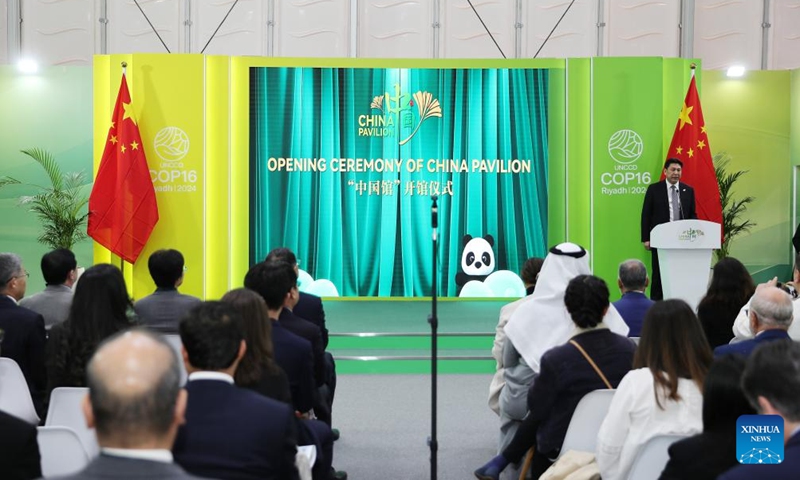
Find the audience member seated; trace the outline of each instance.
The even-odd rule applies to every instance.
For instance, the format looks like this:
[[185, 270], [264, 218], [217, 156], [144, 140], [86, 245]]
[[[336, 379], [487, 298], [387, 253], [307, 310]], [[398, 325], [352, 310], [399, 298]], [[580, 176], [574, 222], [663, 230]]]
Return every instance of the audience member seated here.
[[3, 333], [0, 337], [0, 355], [14, 360], [20, 368], [27, 382], [34, 405], [40, 417], [45, 413], [47, 378], [45, 363], [45, 351], [46, 335], [43, 317], [39, 314], [17, 304], [25, 296], [28, 274], [23, 267], [20, 257], [12, 253], [0, 253], [0, 329]]
[[179, 327], [185, 364], [189, 377], [185, 390], [189, 393], [186, 409], [186, 422], [179, 430], [173, 449], [176, 461], [189, 472], [204, 477], [231, 479], [261, 479], [286, 480], [299, 478], [295, 463], [297, 441], [293, 411], [288, 405], [234, 385], [234, 374], [246, 350], [241, 317], [230, 305], [222, 302], [204, 302], [193, 308], [181, 322]]
[[148, 260], [148, 270], [157, 287], [155, 292], [137, 301], [134, 306], [141, 323], [147, 327], [163, 333], [177, 333], [180, 319], [192, 308], [201, 302], [198, 298], [179, 293], [178, 288], [183, 283], [185, 267], [183, 255], [179, 251], [172, 249], [162, 249], [151, 254]]
[[[784, 290], [791, 295], [793, 310], [793, 318], [800, 318], [800, 301], [798, 301], [798, 286], [800, 286], [800, 253], [795, 258], [795, 262], [793, 270], [793, 281], [782, 284], [776, 277], [766, 283], [769, 285], [776, 286]], [[750, 328], [749, 310], [750, 302], [748, 301], [740, 310], [733, 326], [734, 341], [740, 341], [753, 338], [754, 335]], [[796, 341], [800, 341], [800, 321], [791, 324], [788, 330], [789, 336]]]
[[704, 383], [703, 402], [703, 433], [675, 442], [669, 448], [669, 461], [661, 475], [660, 480], [714, 480], [725, 471], [738, 464], [736, 460], [736, 424], [739, 416], [755, 413], [745, 397], [741, 387], [741, 380], [745, 367], [745, 361], [741, 356], [729, 355], [713, 362]]
[[622, 295], [621, 299], [612, 303], [630, 329], [628, 336], [633, 337], [639, 337], [641, 333], [642, 322], [647, 312], [654, 302], [646, 296], [644, 292], [649, 283], [649, 279], [645, 265], [640, 260], [634, 259], [623, 261], [619, 266], [617, 283]]
[[[272, 322], [272, 335], [275, 360], [288, 376], [294, 409], [304, 415], [305, 418], [313, 418], [314, 411], [313, 406], [319, 404], [319, 391], [315, 388], [312, 367], [311, 345], [307, 340], [296, 335], [284, 328], [278, 318], [286, 301], [292, 294], [292, 289], [297, 283], [297, 274], [295, 268], [287, 262], [277, 261], [273, 262], [262, 262], [251, 267], [244, 279], [245, 287], [257, 293], [265, 301], [268, 317]], [[338, 480], [347, 479], [347, 472], [331, 470], [331, 476]], [[315, 432], [325, 449], [326, 432]], [[257, 314], [263, 316], [263, 312]]]
[[42, 315], [45, 322], [45, 328], [49, 330], [54, 324], [60, 323], [66, 320], [73, 297], [73, 286], [77, 279], [77, 262], [73, 252], [67, 249], [56, 249], [44, 255], [41, 260], [41, 269], [46, 286], [43, 291], [22, 299], [19, 304]]
[[0, 468], [2, 472], [2, 478], [6, 480], [29, 480], [41, 477], [41, 460], [37, 440], [37, 428], [16, 417], [0, 411]]
[[115, 333], [129, 328], [136, 323], [127, 316], [132, 309], [123, 275], [117, 267], [109, 264], [98, 264], [87, 269], [76, 286], [75, 292], [67, 320], [52, 327], [47, 345], [48, 392], [58, 387], [86, 387], [86, 365], [97, 347], [102, 341]]
[[691, 307], [681, 300], [664, 300], [653, 305], [646, 315], [639, 344], [635, 354], [633, 369], [620, 382], [597, 438], [597, 461], [603, 480], [626, 479], [639, 450], [650, 438], [664, 434], [692, 435], [702, 431], [702, 387], [712, 359], [712, 354], [699, 322]]
[[740, 342], [717, 347], [714, 351], [714, 356], [720, 356], [728, 354], [737, 354], [748, 356], [759, 344], [780, 340], [790, 340], [787, 331], [793, 320], [793, 307], [791, 297], [784, 291], [768, 284], [760, 284], [750, 303], [748, 316], [750, 321], [750, 331], [756, 333], [754, 338]]
[[313, 407], [315, 391], [311, 345], [308, 341], [294, 334], [283, 328], [278, 319], [286, 297], [291, 294], [290, 290], [296, 283], [296, 275], [291, 267], [275, 268], [276, 263], [260, 262], [249, 269], [244, 280], [245, 287], [258, 293], [265, 301], [271, 321], [274, 352], [276, 361], [286, 374], [289, 380], [292, 401], [294, 409], [304, 414], [313, 412]]
[[[501, 428], [499, 448], [501, 452], [509, 443], [528, 410], [527, 401], [528, 389], [533, 380], [534, 375], [540, 371], [540, 360], [543, 354], [551, 348], [565, 344], [575, 332], [575, 326], [564, 306], [564, 296], [568, 281], [581, 274], [590, 274], [588, 252], [580, 246], [570, 243], [563, 243], [552, 248], [545, 259], [531, 299], [518, 307], [505, 327], [507, 337], [504, 347], [505, 385], [500, 394]], [[604, 319], [605, 325], [614, 333], [626, 336], [629, 329], [614, 307], [610, 307]]]
[[531, 257], [524, 262], [520, 276], [526, 289], [526, 296], [506, 305], [501, 308], [492, 350], [492, 354], [496, 362], [496, 372], [490, 384], [488, 403], [490, 407], [496, 414], [500, 415], [499, 399], [501, 390], [505, 384], [503, 356], [503, 345], [506, 339], [505, 326], [513, 313], [519, 306], [530, 299], [535, 287], [537, 277], [544, 261], [544, 259], [536, 257]]
[[[288, 378], [274, 360], [272, 336], [272, 327], [265, 301], [252, 290], [241, 288], [226, 293], [220, 300], [230, 305], [242, 315], [244, 336], [248, 348], [236, 371], [234, 378], [237, 386], [250, 389], [268, 397], [292, 405]], [[298, 440], [300, 445], [317, 444], [319, 454], [313, 468], [314, 478], [325, 480], [329, 478], [333, 453], [333, 438], [331, 428], [323, 422], [304, 418], [298, 425]]]
[[541, 371], [530, 388], [528, 396], [529, 412], [508, 447], [499, 455], [475, 472], [476, 477], [482, 480], [496, 480], [508, 464], [519, 462], [528, 449], [535, 446], [530, 477], [537, 478], [547, 470], [559, 453], [574, 410], [583, 396], [596, 389], [615, 388], [632, 366], [635, 345], [625, 337], [613, 333], [601, 322], [609, 307], [609, 291], [603, 279], [589, 275], [580, 275], [569, 282], [564, 297], [566, 307], [578, 331], [567, 344], [553, 348], [543, 355], [541, 361]]
[[732, 327], [738, 313], [753, 295], [755, 290], [755, 286], [751, 277], [742, 263], [737, 259], [730, 257], [722, 258], [714, 267], [712, 278], [706, 294], [700, 302], [697, 308], [697, 314], [712, 349], [718, 346], [728, 344], [733, 337]]
[[[331, 425], [331, 414], [336, 385], [336, 377], [335, 362], [332, 355], [325, 351], [328, 344], [328, 331], [325, 324], [324, 311], [320, 297], [302, 292], [298, 288], [297, 295], [282, 311], [280, 320], [283, 326], [297, 335], [305, 338], [311, 342], [314, 355], [314, 362], [315, 380], [317, 384], [322, 405], [316, 405], [315, 410], [319, 418]], [[295, 255], [289, 248], [281, 247], [270, 251], [265, 260], [266, 262], [281, 261], [288, 262], [299, 276], [299, 266]], [[334, 429], [334, 436], [338, 439], [339, 431]], [[317, 337], [317, 328], [320, 333]]]
[[757, 348], [748, 360], [742, 380], [742, 385], [745, 395], [760, 415], [780, 415], [783, 419], [784, 455], [782, 463], [775, 465], [738, 465], [718, 478], [722, 480], [746, 480], [757, 479], [782, 480], [797, 479], [800, 471], [800, 344], [793, 342], [771, 342]]
[[244, 340], [247, 344], [247, 349], [235, 373], [235, 383], [239, 386], [250, 389], [265, 396], [291, 405], [292, 401], [289, 380], [285, 373], [275, 361], [272, 337], [272, 324], [269, 320], [268, 312], [263, 298], [253, 291], [245, 288], [241, 288], [228, 291], [220, 300], [232, 306], [242, 316]]
[[87, 367], [89, 394], [84, 400], [83, 409], [89, 428], [95, 428], [101, 452], [84, 470], [62, 480], [107, 479], [111, 478], [188, 480], [198, 478], [188, 474], [173, 462], [171, 449], [179, 425], [183, 423], [187, 397], [186, 392], [180, 388], [180, 364], [176, 354], [164, 339], [150, 332], [133, 330], [116, 334], [102, 343]]

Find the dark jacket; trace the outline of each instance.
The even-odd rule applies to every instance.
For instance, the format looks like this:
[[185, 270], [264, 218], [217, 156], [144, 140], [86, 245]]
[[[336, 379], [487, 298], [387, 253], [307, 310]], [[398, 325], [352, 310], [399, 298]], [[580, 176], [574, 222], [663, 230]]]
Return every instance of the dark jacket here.
[[728, 344], [734, 336], [732, 329], [735, 320], [741, 309], [742, 305], [736, 305], [729, 302], [725, 302], [713, 300], [707, 300], [704, 298], [699, 304], [697, 308], [697, 314], [710, 345], [713, 348]]
[[37, 428], [16, 417], [0, 411], [0, 471], [4, 480], [27, 480], [41, 477], [40, 456], [37, 440]]
[[323, 342], [320, 330], [317, 326], [305, 319], [300, 317], [287, 308], [283, 308], [279, 317], [279, 321], [283, 327], [296, 335], [305, 339], [311, 343], [313, 359], [313, 367], [314, 379], [317, 387], [323, 385], [325, 377], [325, 363]]
[[719, 477], [719, 480], [750, 480], [754, 479], [775, 480], [797, 480], [800, 475], [800, 433], [795, 433], [785, 445], [783, 462], [776, 465], [739, 465], [728, 471]]
[[199, 478], [187, 473], [179, 466], [173, 463], [169, 463], [101, 454], [89, 463], [85, 469], [76, 474], [64, 477], [58, 477], [59, 480], [115, 479], [148, 480], [154, 479], [169, 480], [190, 480]]
[[273, 320], [272, 338], [275, 356], [275, 360], [287, 376], [289, 381], [292, 401], [295, 411], [306, 412], [313, 408], [316, 388], [313, 373], [313, 358], [310, 342], [292, 333], [283, 327], [279, 321]]
[[[607, 387], [598, 374], [574, 345], [568, 343], [549, 350], [542, 356], [540, 373], [530, 388], [528, 396], [529, 417], [539, 420], [537, 435], [537, 449], [542, 452], [550, 452], [560, 450], [573, 413], [580, 400], [589, 392]], [[635, 344], [627, 338], [613, 333], [609, 329], [602, 328], [578, 334], [573, 339], [581, 346], [597, 365], [611, 384], [615, 388], [632, 367]]]
[[717, 357], [730, 354], [739, 354], [748, 357], [757, 346], [763, 343], [780, 340], [791, 340], [788, 334], [785, 330], [771, 329], [762, 332], [751, 339], [737, 343], [720, 346], [714, 349], [714, 356]]
[[293, 313], [298, 316], [311, 322], [319, 328], [322, 336], [323, 345], [324, 349], [327, 349], [329, 338], [329, 333], [326, 324], [325, 314], [321, 299], [317, 296], [303, 292], [299, 292], [299, 303], [293, 308]]
[[260, 479], [289, 480], [299, 478], [295, 465], [295, 456], [297, 452], [297, 436], [293, 410], [289, 406], [220, 380], [190, 380], [186, 386], [188, 398], [185, 418], [186, 422], [179, 430], [173, 449], [175, 461], [190, 473], [203, 477], [231, 479]]
[[0, 329], [4, 332], [2, 342], [0, 346], [0, 355], [14, 360], [20, 368], [27, 382], [34, 405], [41, 418], [45, 412], [47, 380], [47, 374], [45, 364], [45, 350], [46, 336], [43, 317], [39, 314], [18, 305], [9, 297], [5, 295], [0, 295]]
[[640, 292], [635, 291], [625, 292], [620, 300], [612, 303], [630, 329], [628, 335], [630, 337], [640, 337], [642, 325], [645, 314], [655, 302]]
[[731, 427], [721, 431], [708, 431], [673, 443], [669, 448], [669, 460], [659, 480], [715, 480], [719, 475], [738, 464], [736, 460], [736, 431]]
[[[650, 232], [656, 226], [664, 223], [668, 223], [670, 219], [669, 202], [667, 196], [667, 183], [665, 179], [649, 186], [645, 194], [641, 217], [641, 242], [650, 241]], [[679, 181], [680, 190], [679, 194], [681, 205], [683, 219], [696, 219], [694, 191], [692, 187]]]

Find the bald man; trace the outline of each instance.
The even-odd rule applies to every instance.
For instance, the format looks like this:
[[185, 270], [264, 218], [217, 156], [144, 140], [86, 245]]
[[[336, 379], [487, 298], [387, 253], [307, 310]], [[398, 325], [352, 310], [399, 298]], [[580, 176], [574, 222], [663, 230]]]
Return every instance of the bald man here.
[[729, 354], [738, 354], [748, 357], [757, 346], [763, 343], [782, 340], [791, 340], [788, 330], [793, 321], [793, 305], [790, 295], [772, 284], [778, 280], [758, 285], [754, 295], [750, 302], [748, 313], [750, 331], [756, 334], [754, 338], [742, 342], [719, 346], [713, 351], [716, 357]]
[[183, 423], [187, 397], [186, 391], [180, 388], [180, 364], [176, 354], [166, 341], [158, 335], [143, 331], [134, 330], [120, 333], [111, 337], [102, 343], [88, 364], [86, 376], [90, 394], [84, 399], [83, 408], [88, 426], [95, 428], [101, 452], [83, 471], [64, 479], [102, 479], [115, 478], [138, 479], [196, 479], [173, 462], [171, 450], [179, 426]]

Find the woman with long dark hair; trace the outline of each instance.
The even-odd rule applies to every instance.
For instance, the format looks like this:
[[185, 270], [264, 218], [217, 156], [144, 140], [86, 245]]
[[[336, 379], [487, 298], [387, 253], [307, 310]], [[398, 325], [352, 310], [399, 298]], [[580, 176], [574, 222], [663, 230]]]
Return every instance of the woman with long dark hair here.
[[115, 266], [108, 264], [99, 264], [89, 268], [84, 272], [76, 286], [67, 320], [51, 328], [46, 349], [48, 376], [48, 391], [60, 386], [80, 387], [85, 386], [85, 373], [86, 365], [100, 342], [115, 333], [134, 326], [133, 309], [122, 272]]
[[597, 445], [597, 461], [603, 480], [625, 479], [641, 446], [653, 437], [666, 434], [689, 435], [702, 431], [703, 386], [712, 358], [712, 353], [699, 322], [691, 307], [682, 300], [666, 300], [654, 304], [645, 316], [640, 341], [634, 357], [633, 368], [620, 382], [598, 436]]
[[755, 285], [749, 273], [740, 261], [731, 257], [726, 257], [719, 261], [714, 267], [712, 278], [706, 294], [699, 304], [697, 310], [697, 314], [710, 345], [712, 349], [718, 346], [729, 343], [734, 335], [732, 329], [735, 320], [742, 306], [746, 304], [755, 292]]
[[220, 300], [231, 305], [242, 315], [243, 321], [244, 337], [247, 347], [245, 354], [239, 364], [234, 376], [235, 383], [239, 386], [253, 390], [265, 396], [290, 404], [292, 403], [288, 378], [275, 361], [272, 339], [272, 326], [265, 303], [262, 297], [252, 290], [240, 288], [226, 293]]

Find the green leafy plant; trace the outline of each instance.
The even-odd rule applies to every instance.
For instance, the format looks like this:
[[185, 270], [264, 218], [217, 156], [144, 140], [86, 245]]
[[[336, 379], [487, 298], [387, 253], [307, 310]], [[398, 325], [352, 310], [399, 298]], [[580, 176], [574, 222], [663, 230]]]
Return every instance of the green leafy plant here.
[[20, 151], [39, 164], [46, 172], [51, 186], [27, 184], [8, 176], [0, 178], [0, 188], [10, 185], [25, 185], [36, 187], [39, 191], [36, 195], [19, 197], [19, 205], [27, 208], [38, 217], [42, 225], [42, 232], [37, 241], [53, 249], [60, 248], [72, 249], [73, 245], [86, 237], [85, 229], [88, 213], [85, 208], [88, 203], [88, 195], [82, 187], [86, 178], [83, 172], [64, 173], [52, 154], [45, 150], [33, 148]]
[[734, 199], [732, 191], [734, 185], [742, 175], [747, 174], [748, 170], [729, 171], [730, 155], [725, 152], [719, 152], [712, 157], [719, 188], [722, 210], [724, 239], [719, 250], [715, 251], [717, 261], [728, 256], [731, 242], [734, 238], [756, 226], [755, 222], [743, 218], [749, 204], [755, 200], [751, 195], [740, 199]]

